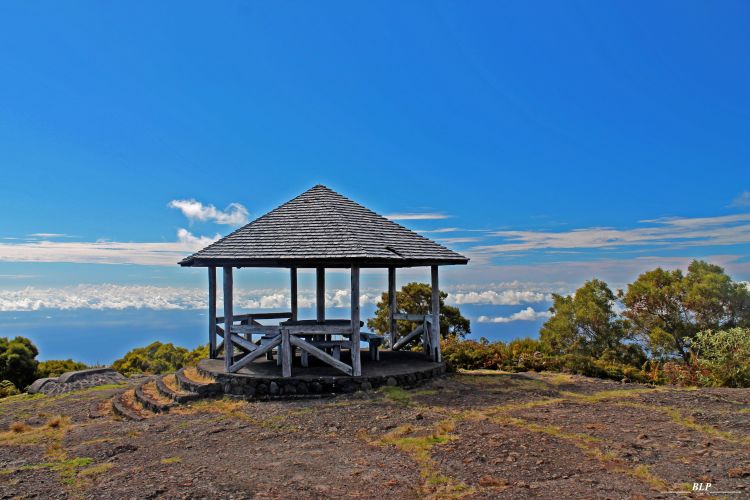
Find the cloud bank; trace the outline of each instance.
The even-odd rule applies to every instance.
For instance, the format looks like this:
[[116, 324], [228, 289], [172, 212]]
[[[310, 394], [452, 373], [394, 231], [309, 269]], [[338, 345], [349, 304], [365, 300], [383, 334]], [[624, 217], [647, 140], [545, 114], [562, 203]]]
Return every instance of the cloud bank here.
[[750, 243], [750, 214], [736, 214], [724, 216], [693, 218], [672, 217], [639, 221], [650, 226], [628, 229], [619, 229], [604, 227], [581, 228], [568, 231], [553, 232], [539, 231], [497, 231], [489, 234], [504, 239], [501, 244], [476, 246], [470, 249], [475, 252], [504, 253], [546, 249], [570, 250], [581, 249], [610, 249], [622, 247], [648, 246], [653, 247], [720, 246]]
[[[142, 285], [90, 284], [80, 285], [48, 288], [30, 287], [14, 290], [0, 290], [0, 312], [22, 311], [91, 309], [98, 310], [147, 309], [156, 310], [184, 310], [207, 309], [207, 289]], [[288, 291], [279, 289], [247, 290], [236, 290], [234, 303], [237, 309], [288, 309], [292, 306]], [[329, 290], [326, 295], [326, 308], [350, 308], [349, 290]], [[300, 308], [309, 308], [315, 305], [315, 290], [300, 290], [298, 301]], [[360, 304], [375, 304], [379, 298], [379, 294], [373, 290], [360, 295]], [[219, 292], [217, 299], [219, 311], [224, 306]]]

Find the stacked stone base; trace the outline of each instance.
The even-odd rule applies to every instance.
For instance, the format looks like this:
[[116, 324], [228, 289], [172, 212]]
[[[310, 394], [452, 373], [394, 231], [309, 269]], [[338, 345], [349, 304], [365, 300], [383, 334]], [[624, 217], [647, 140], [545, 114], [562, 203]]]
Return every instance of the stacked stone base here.
[[300, 376], [287, 378], [279, 377], [269, 377], [241, 374], [229, 374], [208, 368], [206, 360], [202, 360], [197, 368], [202, 375], [214, 378], [223, 394], [252, 399], [276, 399], [317, 398], [338, 394], [372, 390], [384, 386], [397, 386], [408, 388], [417, 386], [428, 380], [446, 374], [446, 364], [407, 372], [357, 377], [339, 376]]

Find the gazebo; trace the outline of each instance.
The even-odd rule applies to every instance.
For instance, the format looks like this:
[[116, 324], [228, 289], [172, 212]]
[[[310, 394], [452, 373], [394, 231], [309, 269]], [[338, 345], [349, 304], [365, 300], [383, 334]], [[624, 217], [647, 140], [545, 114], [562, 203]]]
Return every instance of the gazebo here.
[[[276, 353], [283, 377], [291, 377], [294, 350], [299, 348], [302, 367], [308, 364], [308, 356], [312, 356], [350, 376], [361, 377], [360, 342], [369, 342], [372, 359], [378, 360], [377, 348], [381, 337], [361, 331], [360, 310], [360, 268], [384, 268], [388, 270], [389, 316], [390, 329], [388, 343], [392, 350], [400, 349], [417, 340], [422, 340], [425, 355], [434, 362], [441, 362], [439, 308], [439, 265], [467, 264], [469, 259], [366, 208], [322, 185], [318, 185], [181, 261], [180, 265], [186, 267], [207, 267], [209, 288], [208, 325], [210, 358], [218, 358], [223, 353], [225, 373], [235, 373], [263, 356], [270, 358]], [[233, 269], [263, 267], [290, 268], [291, 311], [278, 313], [255, 313], [236, 315], [233, 310]], [[427, 315], [400, 314], [396, 306], [396, 268], [430, 266], [432, 291], [431, 310]], [[348, 268], [351, 272], [351, 316], [349, 320], [327, 320], [325, 316], [325, 272], [327, 268]], [[302, 320], [298, 318], [297, 270], [301, 268], [316, 268], [316, 320]], [[220, 266], [223, 270], [224, 317], [217, 317], [217, 271]], [[418, 325], [409, 335], [397, 339], [396, 320], [411, 320]], [[344, 363], [340, 355], [342, 348], [350, 351], [351, 365]], [[281, 320], [275, 325], [261, 324], [261, 320]]]

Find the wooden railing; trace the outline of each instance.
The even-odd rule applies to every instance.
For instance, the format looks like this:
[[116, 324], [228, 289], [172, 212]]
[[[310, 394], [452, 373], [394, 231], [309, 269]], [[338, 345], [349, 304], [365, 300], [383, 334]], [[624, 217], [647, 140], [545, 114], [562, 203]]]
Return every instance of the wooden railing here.
[[393, 315], [396, 320], [405, 320], [419, 323], [413, 331], [396, 341], [391, 348], [393, 350], [399, 350], [405, 347], [409, 344], [421, 338], [425, 354], [429, 355], [431, 351], [432, 327], [432, 314], [409, 314], [397, 313]]

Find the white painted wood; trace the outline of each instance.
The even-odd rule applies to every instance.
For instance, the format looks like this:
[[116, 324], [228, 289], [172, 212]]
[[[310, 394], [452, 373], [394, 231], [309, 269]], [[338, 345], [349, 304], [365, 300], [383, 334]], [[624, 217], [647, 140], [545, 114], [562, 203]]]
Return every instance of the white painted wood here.
[[216, 267], [208, 267], [208, 289], [209, 293], [208, 310], [209, 334], [209, 356], [211, 359], [215, 359], [217, 355], [217, 339], [216, 330], [217, 326], [216, 321]]
[[397, 323], [395, 315], [398, 311], [397, 304], [396, 275], [396, 268], [390, 267], [388, 270], [388, 284], [389, 306], [389, 333], [388, 346], [393, 346], [398, 336]]
[[357, 266], [352, 266], [351, 271], [351, 324], [352, 330], [350, 351], [352, 360], [352, 372], [353, 376], [361, 376], [360, 341], [360, 268]]
[[318, 321], [325, 321], [325, 268], [319, 266], [316, 270], [316, 310], [317, 312], [316, 317]]
[[436, 362], [441, 362], [442, 357], [440, 347], [440, 340], [441, 336], [440, 331], [440, 301], [439, 278], [439, 266], [431, 266], [432, 307], [431, 310], [432, 314], [431, 337], [431, 359]]
[[298, 291], [297, 268], [293, 266], [290, 270], [291, 306], [291, 320], [295, 322], [298, 318]]
[[303, 351], [319, 359], [325, 363], [338, 369], [348, 375], [352, 375], [353, 371], [352, 367], [340, 361], [311, 344], [295, 336], [290, 336], [290, 340], [291, 344]]
[[236, 372], [243, 367], [262, 356], [276, 347], [280, 345], [282, 341], [281, 336], [279, 336], [266, 344], [261, 346], [254, 351], [246, 355], [235, 363], [230, 366], [229, 372], [232, 373]]
[[[224, 331], [231, 333], [231, 328], [233, 321], [233, 268], [228, 266], [223, 268], [223, 288], [224, 310]], [[233, 345], [231, 341], [224, 341], [224, 351], [225, 371], [229, 373], [232, 362], [233, 350]]]
[[292, 373], [292, 347], [290, 343], [290, 333], [288, 329], [283, 329], [281, 333], [281, 339], [280, 356], [282, 359], [282, 377], [291, 377]]

